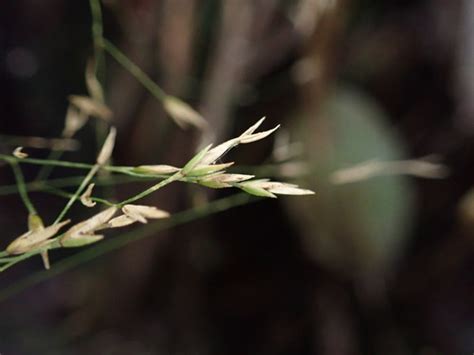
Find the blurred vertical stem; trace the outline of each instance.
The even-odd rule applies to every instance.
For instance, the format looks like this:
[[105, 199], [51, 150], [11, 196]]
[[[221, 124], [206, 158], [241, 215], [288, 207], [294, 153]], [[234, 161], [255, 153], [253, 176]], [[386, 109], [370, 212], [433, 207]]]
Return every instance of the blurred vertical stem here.
[[104, 70], [105, 60], [102, 43], [103, 37], [103, 26], [101, 5], [99, 0], [90, 0], [90, 4], [92, 19], [92, 26], [91, 31], [94, 44], [94, 72], [100, 83], [104, 78], [98, 76], [104, 76]]
[[[91, 31], [94, 48], [94, 59], [93, 64], [94, 68], [93, 72], [99, 84], [102, 88], [105, 86], [106, 64], [103, 46], [103, 21], [102, 10], [100, 0], [91, 0], [89, 1], [92, 18], [92, 24]], [[107, 123], [100, 121], [96, 121], [95, 125], [96, 141], [98, 145], [105, 138], [107, 129]], [[105, 195], [111, 197], [115, 191], [112, 186], [107, 186], [104, 191]], [[101, 169], [98, 174], [103, 177], [110, 177], [110, 172]], [[103, 90], [101, 97], [94, 97], [98, 100], [105, 104], [105, 94]]]
[[[100, 0], [89, 0], [92, 19], [92, 24], [91, 31], [94, 49], [93, 72], [99, 84], [103, 87], [105, 80], [105, 57], [102, 43], [103, 41], [103, 21]], [[95, 129], [96, 127], [96, 138], [98, 145], [103, 140], [106, 134], [106, 125], [96, 120]], [[105, 103], [104, 97], [93, 97], [95, 99]]]
[[163, 89], [162, 89], [144, 72], [124, 54], [107, 39], [103, 38], [102, 43], [104, 50], [109, 54], [123, 67], [128, 71], [154, 96], [159, 100], [163, 101], [167, 96]]
[[28, 194], [23, 174], [19, 165], [18, 162], [14, 161], [9, 161], [10, 166], [11, 165], [15, 178], [19, 193], [22, 199], [25, 206], [30, 214], [37, 214], [37, 212], [35, 208], [28, 195]]
[[[94, 47], [94, 73], [99, 82], [103, 82], [105, 74], [105, 58], [102, 44], [101, 44], [103, 37], [103, 26], [101, 6], [99, 0], [89, 0], [92, 18], [92, 25], [91, 30]], [[39, 171], [34, 181], [40, 181], [47, 180], [54, 168], [54, 166], [43, 166]], [[96, 139], [98, 143], [104, 139], [106, 132], [106, 126], [96, 121]], [[49, 160], [59, 160], [64, 152], [59, 150], [57, 151], [52, 151], [47, 158]]]

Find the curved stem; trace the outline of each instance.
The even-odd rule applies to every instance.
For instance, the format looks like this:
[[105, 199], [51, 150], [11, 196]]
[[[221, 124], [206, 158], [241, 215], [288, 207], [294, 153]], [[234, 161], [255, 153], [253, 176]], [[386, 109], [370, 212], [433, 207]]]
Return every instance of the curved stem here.
[[[73, 194], [67, 192], [53, 187], [47, 187], [43, 192], [58, 196], [68, 198], [72, 198]], [[92, 197], [91, 196], [91, 200], [108, 206], [115, 206], [115, 203], [114, 203], [102, 198]]]

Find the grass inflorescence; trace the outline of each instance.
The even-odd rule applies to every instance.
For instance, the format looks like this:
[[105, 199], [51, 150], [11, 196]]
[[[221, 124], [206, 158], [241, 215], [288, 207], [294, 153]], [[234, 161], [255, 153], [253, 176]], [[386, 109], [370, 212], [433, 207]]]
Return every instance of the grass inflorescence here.
[[[56, 142], [70, 141], [90, 119], [97, 125], [97, 138], [102, 142], [95, 162], [90, 164], [61, 160], [63, 149], [54, 149], [46, 160], [32, 157], [21, 147], [14, 149], [11, 155], [0, 153], [0, 159], [12, 168], [16, 186], [0, 186], [0, 194], [12, 193], [14, 189], [18, 192], [28, 213], [25, 232], [12, 240], [0, 254], [0, 272], [34, 256], [40, 255], [47, 270], [50, 266], [48, 254], [51, 250], [62, 248], [78, 248], [104, 240], [107, 230], [120, 228], [134, 224], [145, 224], [150, 220], [170, 218], [170, 213], [155, 206], [139, 204], [139, 200], [175, 182], [181, 182], [200, 185], [212, 189], [237, 188], [250, 195], [273, 198], [280, 194], [293, 195], [308, 195], [314, 192], [288, 183], [278, 182], [248, 174], [239, 173], [233, 162], [221, 162], [227, 152], [243, 144], [248, 144], [264, 139], [277, 130], [279, 126], [263, 131], [258, 131], [264, 121], [263, 117], [240, 135], [215, 146], [210, 145], [199, 151], [182, 166], [160, 164], [156, 165], [115, 166], [111, 160], [117, 133], [113, 121], [113, 112], [106, 104], [104, 91], [98, 78], [105, 67], [105, 52], [110, 55], [127, 70], [155, 97], [160, 101], [168, 115], [181, 127], [193, 126], [199, 129], [208, 128], [205, 119], [187, 103], [166, 93], [123, 53], [103, 36], [100, 4], [98, 0], [90, 0], [91, 10], [93, 15], [92, 36], [94, 44], [94, 58], [89, 61], [86, 70], [86, 85], [89, 92], [88, 96], [71, 95], [62, 133]], [[39, 211], [29, 196], [29, 191], [43, 191], [65, 198], [66, 202], [52, 223], [46, 226]], [[151, 186], [121, 201], [116, 201], [107, 196], [96, 196], [95, 184], [113, 184], [127, 181], [137, 181], [154, 182]], [[85, 171], [83, 176], [66, 179], [48, 179], [55, 166]], [[69, 214], [71, 207], [80, 202], [85, 209], [92, 209], [91, 216], [83, 221], [76, 221]], [[23, 164], [40, 165], [40, 172], [33, 181], [26, 182], [21, 169]], [[66, 192], [60, 188], [71, 185], [76, 187], [74, 193]], [[233, 165], [233, 172], [226, 171]], [[102, 130], [105, 124], [107, 131]]]

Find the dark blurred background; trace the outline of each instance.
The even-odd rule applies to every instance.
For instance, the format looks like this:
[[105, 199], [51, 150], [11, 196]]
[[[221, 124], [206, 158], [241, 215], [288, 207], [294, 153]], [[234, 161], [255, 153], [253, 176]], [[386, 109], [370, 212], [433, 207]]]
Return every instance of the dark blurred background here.
[[[100, 75], [119, 135], [113, 159], [118, 165], [183, 164], [200, 144], [230, 139], [266, 114], [265, 130], [280, 122], [283, 127], [275, 138], [236, 149], [228, 158], [249, 169], [262, 165], [274, 167], [265, 173], [282, 180], [288, 178], [316, 191], [316, 196], [262, 200], [162, 232], [34, 284], [2, 300], [0, 307], [0, 354], [222, 354], [423, 355], [472, 354], [474, 347], [474, 196], [468, 194], [474, 183], [474, 2], [470, 0], [353, 0], [103, 0], [104, 34], [169, 93], [187, 101], [205, 117], [212, 130], [203, 135], [196, 129], [181, 130], [165, 114], [160, 103], [108, 55]], [[4, 154], [12, 151], [11, 136], [60, 137], [70, 93], [85, 95], [84, 70], [93, 50], [89, 1], [19, 0], [0, 3], [0, 148]], [[379, 176], [336, 186], [330, 176], [339, 169], [373, 159], [384, 161], [418, 158], [433, 155], [451, 171], [444, 179], [429, 179], [403, 175]], [[174, 213], [205, 199], [213, 200], [231, 194], [176, 184], [146, 200]], [[0, 199], [1, 248], [24, 231], [27, 214], [18, 196], [9, 194]], [[66, 160], [93, 162], [97, 148], [93, 120], [75, 137], [82, 143], [79, 150], [64, 154]], [[0, 274], [0, 288], [10, 289], [42, 268], [36, 258]], [[64, 201], [39, 192], [31, 195], [46, 220], [54, 218]], [[98, 190], [123, 199], [137, 192], [143, 183]], [[0, 166], [0, 184], [14, 184], [9, 168]], [[52, 264], [76, 253], [58, 251], [51, 256]], [[37, 167], [23, 167], [28, 181], [37, 175]], [[78, 172], [56, 169], [52, 178], [70, 176]], [[46, 150], [28, 150], [33, 157], [48, 157]], [[71, 212], [77, 219], [85, 214], [80, 205]]]

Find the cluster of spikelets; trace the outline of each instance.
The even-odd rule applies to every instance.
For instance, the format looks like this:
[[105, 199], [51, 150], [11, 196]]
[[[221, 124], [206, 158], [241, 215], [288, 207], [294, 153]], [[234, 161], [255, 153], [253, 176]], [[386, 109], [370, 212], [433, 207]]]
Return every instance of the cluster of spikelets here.
[[211, 188], [225, 188], [234, 187], [239, 188], [250, 194], [263, 197], [270, 197], [275, 198], [277, 194], [296, 195], [303, 195], [314, 194], [310, 190], [299, 188], [297, 185], [279, 182], [270, 181], [269, 179], [254, 179], [254, 175], [227, 173], [225, 169], [229, 168], [235, 162], [221, 163], [215, 163], [220, 159], [230, 150], [240, 144], [248, 144], [265, 138], [270, 135], [280, 127], [277, 126], [270, 130], [254, 133], [266, 118], [262, 118], [239, 136], [229, 140], [213, 148], [209, 145], [201, 151], [182, 168], [168, 165], [143, 165], [133, 168], [137, 173], [166, 175], [175, 174], [182, 177], [181, 180], [196, 183]]
[[[256, 132], [264, 120], [264, 117], [239, 136], [214, 147], [208, 146], [200, 151], [181, 168], [169, 165], [143, 165], [135, 167], [127, 167], [122, 171], [147, 177], [154, 176], [164, 179], [159, 183], [139, 194], [121, 203], [117, 203], [85, 220], [74, 225], [64, 232], [58, 235], [61, 229], [70, 224], [70, 220], [61, 221], [61, 218], [51, 225], [45, 227], [40, 217], [36, 214], [30, 214], [28, 222], [28, 231], [11, 242], [6, 249], [7, 255], [15, 255], [29, 253], [41, 254], [46, 267], [50, 267], [47, 255], [48, 249], [78, 247], [94, 243], [104, 238], [102, 231], [126, 226], [135, 223], [146, 223], [150, 219], [159, 219], [168, 217], [169, 213], [152, 206], [137, 205], [130, 203], [143, 197], [174, 181], [181, 181], [198, 184], [211, 188], [227, 188], [234, 187], [256, 196], [275, 198], [277, 194], [296, 195], [308, 195], [314, 193], [309, 190], [300, 188], [296, 185], [264, 179], [256, 179], [251, 175], [225, 172], [235, 162], [217, 163], [227, 152], [238, 145], [251, 143], [262, 139], [272, 134], [279, 126], [266, 131]], [[116, 130], [112, 127], [97, 157], [96, 162], [89, 175], [90, 179], [99, 170], [105, 167], [111, 156], [115, 142]], [[76, 130], [84, 119], [78, 121], [78, 117], [86, 117], [91, 114], [101, 115], [105, 112], [89, 112], [85, 115], [80, 114], [89, 103], [84, 101], [78, 103], [76, 98], [76, 105], [82, 107], [82, 111], [74, 114], [69, 113], [66, 123], [66, 136], [72, 135], [70, 130]], [[87, 184], [84, 180], [85, 185], [83, 189], [79, 188], [80, 200], [86, 207], [93, 207], [96, 203], [92, 195], [94, 184]], [[27, 156], [19, 149], [13, 154], [20, 160]], [[69, 202], [71, 204], [76, 200], [72, 198]]]
[[118, 216], [114, 217], [118, 210], [118, 207], [113, 206], [71, 227], [57, 239], [52, 239], [62, 228], [72, 221], [67, 220], [45, 227], [38, 215], [30, 215], [28, 223], [29, 227], [28, 231], [10, 243], [6, 250], [10, 255], [21, 254], [35, 250], [46, 249], [56, 242], [60, 247], [78, 247], [97, 242], [105, 237], [101, 234], [97, 234], [98, 231], [126, 226], [136, 222], [147, 223], [147, 219], [154, 219], [165, 218], [169, 216], [167, 212], [160, 210], [155, 207], [129, 204], [131, 205], [124, 205], [121, 209], [122, 214]]
[[[93, 37], [95, 49], [94, 59], [89, 61], [85, 73], [85, 82], [89, 96], [71, 95], [61, 138], [54, 141], [40, 138], [40, 145], [55, 147], [59, 150], [51, 153], [50, 159], [32, 159], [19, 147], [13, 151], [13, 156], [0, 154], [0, 159], [10, 164], [14, 173], [19, 193], [29, 213], [28, 222], [28, 231], [17, 238], [7, 246], [6, 250], [0, 252], [0, 272], [18, 262], [34, 255], [41, 255], [46, 268], [49, 268], [48, 251], [57, 248], [79, 247], [96, 242], [104, 238], [103, 231], [136, 223], [146, 223], [151, 219], [159, 219], [168, 217], [169, 213], [152, 206], [139, 205], [135, 202], [175, 181], [182, 181], [217, 189], [234, 187], [256, 196], [275, 198], [278, 194], [297, 195], [313, 194], [311, 190], [302, 189], [293, 184], [271, 181], [267, 179], [257, 179], [252, 175], [226, 172], [233, 162], [221, 163], [221, 158], [230, 150], [238, 145], [251, 143], [262, 139], [273, 133], [278, 127], [266, 131], [256, 132], [264, 120], [264, 117], [240, 135], [214, 147], [209, 146], [200, 151], [181, 168], [169, 165], [144, 165], [133, 167], [120, 167], [108, 165], [115, 145], [116, 129], [112, 127], [93, 165], [66, 162], [58, 160], [66, 144], [70, 144], [75, 134], [92, 118], [96, 118], [111, 126], [113, 113], [105, 103], [103, 87], [96, 76], [100, 53], [106, 52], [143, 85], [154, 97], [160, 101], [165, 112], [181, 127], [193, 126], [199, 129], [209, 129], [205, 119], [187, 103], [173, 96], [169, 95], [123, 53], [103, 36], [100, 3], [96, 1], [90, 1], [93, 20]], [[65, 166], [91, 169], [72, 195], [67, 194], [68, 201], [53, 223], [46, 227], [29, 198], [22, 173], [18, 163], [22, 161], [43, 166], [34, 182], [47, 181], [51, 166]], [[100, 170], [139, 177], [156, 178], [158, 183], [119, 203], [115, 203], [93, 196], [94, 187], [93, 178]], [[89, 218], [76, 224], [64, 231], [71, 221], [64, 218], [73, 204], [79, 200], [86, 207], [92, 208], [99, 202], [105, 203], [108, 207]]]

